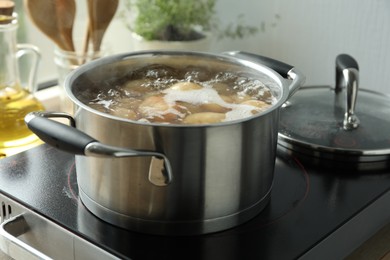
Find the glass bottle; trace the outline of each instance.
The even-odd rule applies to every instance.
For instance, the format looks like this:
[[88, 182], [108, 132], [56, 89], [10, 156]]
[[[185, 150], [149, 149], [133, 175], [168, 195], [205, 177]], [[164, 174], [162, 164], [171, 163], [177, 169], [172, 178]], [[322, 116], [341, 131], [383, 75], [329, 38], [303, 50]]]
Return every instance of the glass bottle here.
[[[36, 90], [36, 77], [38, 64], [40, 60], [40, 54], [38, 48], [29, 44], [18, 44], [16, 38], [16, 34], [18, 26], [17, 14], [13, 13], [5, 22], [0, 23], [0, 158], [13, 154], [37, 145], [40, 141], [27, 127], [24, 122], [24, 118], [27, 113], [34, 111], [39, 111], [44, 109], [43, 105], [33, 96]], [[25, 88], [21, 84], [19, 74], [18, 59], [27, 54], [31, 56], [33, 63], [30, 68], [28, 84]]]

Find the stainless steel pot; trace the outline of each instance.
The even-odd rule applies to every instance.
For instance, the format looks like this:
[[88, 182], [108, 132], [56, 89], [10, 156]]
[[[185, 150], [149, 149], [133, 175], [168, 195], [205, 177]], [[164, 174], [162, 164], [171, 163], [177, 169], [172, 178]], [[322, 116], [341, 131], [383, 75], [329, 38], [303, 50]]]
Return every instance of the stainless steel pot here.
[[[65, 83], [66, 92], [76, 106], [74, 119], [77, 129], [56, 122], [44, 117], [64, 116], [60, 113], [32, 113], [25, 118], [30, 129], [46, 142], [59, 148], [76, 154], [76, 167], [80, 198], [87, 208], [98, 217], [112, 224], [132, 230], [154, 234], [185, 235], [209, 233], [234, 227], [254, 217], [266, 206], [269, 201], [273, 178], [278, 131], [279, 109], [282, 105], [303, 82], [304, 76], [291, 66], [263, 57], [247, 53], [233, 52], [218, 55], [190, 52], [163, 52], [130, 53], [108, 57], [86, 64], [70, 74]], [[110, 87], [111, 79], [124, 77], [128, 72], [142, 64], [150, 63], [166, 64], [172, 66], [199, 65], [206, 70], [210, 68], [223, 70], [244, 71], [268, 85], [278, 101], [269, 109], [251, 117], [229, 122], [204, 125], [168, 125], [152, 123], [141, 123], [117, 117], [97, 111], [80, 101], [80, 93], [87, 88], [101, 88]]]

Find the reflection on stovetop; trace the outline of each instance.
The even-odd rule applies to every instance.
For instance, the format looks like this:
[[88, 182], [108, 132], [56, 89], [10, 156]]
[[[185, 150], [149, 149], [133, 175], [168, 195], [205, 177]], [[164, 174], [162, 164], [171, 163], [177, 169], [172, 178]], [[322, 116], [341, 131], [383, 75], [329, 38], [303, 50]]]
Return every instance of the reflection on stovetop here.
[[[0, 161], [0, 191], [74, 233], [123, 258], [142, 259], [174, 259], [178, 258], [209, 259], [290, 259], [310, 257], [318, 253], [324, 256], [337, 254], [344, 256], [384, 224], [390, 220], [390, 209], [379, 214], [384, 202], [390, 206], [390, 175], [386, 171], [367, 174], [345, 169], [339, 171], [302, 164], [300, 159], [280, 152], [276, 162], [274, 183], [270, 203], [257, 217], [238, 227], [222, 232], [198, 236], [183, 236], [179, 237], [147, 235], [129, 231], [109, 224], [92, 215], [84, 206], [78, 197], [78, 190], [73, 156], [59, 151], [46, 145], [42, 145], [26, 152]], [[356, 231], [361, 235], [350, 238], [351, 246], [346, 241], [337, 241], [341, 235], [353, 236]], [[341, 248], [326, 249], [335, 245]], [[365, 221], [365, 228], [361, 225], [360, 221]]]

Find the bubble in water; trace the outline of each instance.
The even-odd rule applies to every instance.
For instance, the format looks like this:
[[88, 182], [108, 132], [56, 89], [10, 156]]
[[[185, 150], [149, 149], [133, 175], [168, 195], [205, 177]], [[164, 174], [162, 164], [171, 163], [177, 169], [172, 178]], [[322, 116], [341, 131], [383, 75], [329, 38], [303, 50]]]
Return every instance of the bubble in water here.
[[208, 71], [201, 67], [189, 66], [185, 68], [185, 73], [183, 79], [187, 81], [196, 82], [203, 82], [211, 80], [212, 76], [212, 74]]

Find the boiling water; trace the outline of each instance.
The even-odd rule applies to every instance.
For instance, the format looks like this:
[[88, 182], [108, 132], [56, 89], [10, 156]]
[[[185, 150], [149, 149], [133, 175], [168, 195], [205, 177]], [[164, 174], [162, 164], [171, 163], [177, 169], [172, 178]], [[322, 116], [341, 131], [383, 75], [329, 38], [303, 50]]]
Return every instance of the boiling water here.
[[110, 83], [110, 87], [94, 92], [87, 90], [81, 94], [83, 102], [97, 110], [117, 116], [137, 121], [182, 124], [197, 124], [222, 122], [245, 118], [265, 110], [275, 102], [275, 98], [268, 87], [259, 80], [251, 78], [244, 74], [233, 72], [206, 72], [200, 68], [193, 67], [181, 69], [177, 69], [161, 65], [151, 65], [132, 72], [128, 76]]
[[43, 105], [26, 90], [19, 88], [6, 88], [2, 89], [0, 88], [0, 154], [8, 154], [4, 151], [8, 148], [13, 148], [31, 143], [36, 141], [39, 139], [25, 126], [24, 118], [27, 113], [34, 111], [39, 111], [44, 109]]

